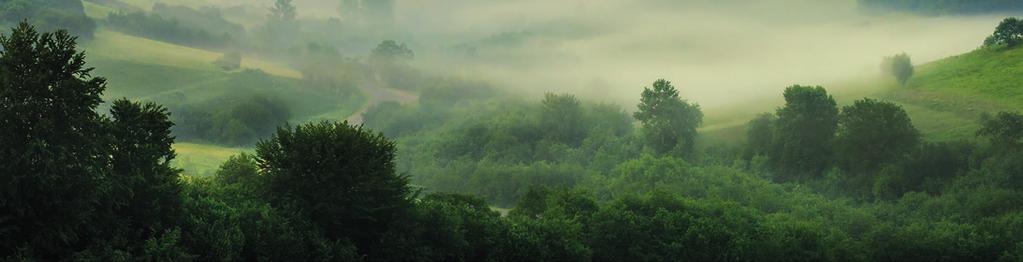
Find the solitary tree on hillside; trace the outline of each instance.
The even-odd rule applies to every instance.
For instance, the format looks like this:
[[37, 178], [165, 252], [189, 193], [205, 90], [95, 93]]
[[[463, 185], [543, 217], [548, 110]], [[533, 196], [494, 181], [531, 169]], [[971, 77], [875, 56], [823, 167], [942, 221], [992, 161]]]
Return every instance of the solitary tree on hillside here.
[[836, 136], [836, 148], [838, 156], [838, 164], [847, 170], [857, 172], [870, 172], [878, 170], [883, 164], [897, 161], [916, 147], [919, 141], [919, 134], [912, 124], [908, 115], [900, 106], [893, 103], [868, 99], [856, 101], [853, 105], [843, 107], [839, 119], [839, 124]]
[[770, 157], [771, 161], [787, 176], [802, 175], [817, 175], [826, 167], [831, 156], [831, 141], [834, 136], [838, 121], [838, 111], [835, 100], [830, 96], [824, 88], [819, 86], [815, 87], [795, 85], [787, 88], [784, 92], [786, 102], [785, 106], [777, 110], [778, 118], [775, 125], [775, 146], [778, 152]]
[[882, 62], [881, 67], [883, 72], [889, 74], [897, 80], [901, 85], [905, 85], [914, 73], [914, 68], [912, 64], [910, 56], [905, 53], [901, 53], [893, 56], [885, 57]]
[[664, 154], [676, 150], [684, 154], [691, 153], [695, 147], [695, 139], [697, 135], [697, 128], [702, 124], [703, 114], [698, 104], [688, 102], [679, 98], [679, 92], [666, 80], [661, 79], [654, 82], [652, 88], [645, 88], [642, 93], [641, 102], [638, 106], [639, 111], [634, 113], [634, 117], [644, 124], [643, 133], [648, 146], [652, 148], [659, 154]]
[[984, 45], [987, 46], [1001, 45], [1003, 44], [1010, 48], [1014, 47], [1019, 44], [1022, 39], [1023, 41], [1023, 21], [1014, 17], [1010, 17], [1003, 20], [996, 28], [994, 33], [985, 40]]

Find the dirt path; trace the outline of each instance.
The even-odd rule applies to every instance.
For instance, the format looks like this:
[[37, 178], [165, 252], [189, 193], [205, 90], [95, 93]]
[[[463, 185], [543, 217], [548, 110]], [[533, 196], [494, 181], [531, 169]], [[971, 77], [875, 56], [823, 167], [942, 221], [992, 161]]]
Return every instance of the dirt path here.
[[367, 110], [373, 106], [383, 102], [393, 101], [404, 105], [418, 100], [418, 95], [408, 91], [386, 88], [381, 87], [379, 79], [371, 79], [360, 82], [359, 89], [367, 96], [368, 102], [359, 110], [345, 119], [351, 124], [362, 124], [364, 120], [363, 115]]

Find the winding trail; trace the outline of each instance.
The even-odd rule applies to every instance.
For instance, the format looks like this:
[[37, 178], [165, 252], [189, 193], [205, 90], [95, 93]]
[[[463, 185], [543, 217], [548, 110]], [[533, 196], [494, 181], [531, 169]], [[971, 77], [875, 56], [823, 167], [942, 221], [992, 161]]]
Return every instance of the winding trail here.
[[371, 107], [384, 102], [392, 101], [397, 102], [403, 105], [417, 101], [419, 97], [418, 95], [408, 91], [400, 90], [389, 88], [385, 88], [380, 85], [381, 80], [379, 76], [377, 76], [370, 80], [362, 80], [358, 87], [367, 97], [367, 103], [358, 111], [347, 117], [346, 120], [353, 125], [360, 125], [364, 122], [363, 115]]

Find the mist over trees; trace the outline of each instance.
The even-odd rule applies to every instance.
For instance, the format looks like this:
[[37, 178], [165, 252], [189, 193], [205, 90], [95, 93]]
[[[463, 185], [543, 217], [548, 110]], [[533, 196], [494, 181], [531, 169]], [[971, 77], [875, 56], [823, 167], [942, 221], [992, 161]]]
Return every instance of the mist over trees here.
[[[592, 81], [607, 88], [594, 92], [522, 91], [528, 80], [501, 83], [475, 74], [483, 69], [445, 62], [422, 36], [391, 35], [400, 2], [391, 0], [326, 0], [317, 7], [339, 5], [340, 18], [300, 17], [300, 0], [263, 0], [256, 19], [242, 23], [253, 29], [251, 36], [233, 18], [240, 10], [154, 5], [152, 11], [111, 13], [101, 27], [164, 42], [159, 47], [195, 50], [170, 53], [201, 57], [186, 66], [165, 65], [147, 56], [134, 62], [102, 55], [86, 57], [76, 38], [66, 30], [43, 34], [24, 22], [0, 38], [0, 260], [153, 261], [744, 261], [1015, 261], [1023, 257], [1023, 114], [995, 104], [944, 111], [940, 100], [917, 105], [899, 99], [909, 92], [936, 92], [922, 84], [935, 78], [933, 64], [921, 67], [915, 79], [911, 58], [904, 53], [885, 58], [881, 67], [907, 89], [879, 81], [870, 82], [886, 92], [859, 92], [840, 85], [792, 85], [770, 96], [782, 103], [742, 102], [742, 109], [711, 107], [697, 92], [658, 78], [642, 90], [628, 88], [628, 109], [596, 93], [632, 86]], [[523, 50], [539, 52], [545, 62], [568, 58], [593, 62], [559, 48], [591, 48], [578, 36], [593, 33], [585, 26], [495, 34], [499, 44], [535, 44], [550, 52], [516, 48], [504, 57], [519, 58]], [[199, 152], [220, 166], [213, 171], [192, 174], [178, 157]], [[933, 125], [953, 125], [969, 134], [955, 139], [933, 139]], [[975, 125], [939, 119], [951, 115], [972, 117], [993, 109], [1006, 110], [995, 115], [983, 114]], [[904, 5], [918, 13], [933, 9], [920, 1], [899, 1], [873, 4]], [[990, 45], [1000, 47], [1019, 37], [996, 32]], [[575, 23], [553, 8], [557, 20], [543, 28]], [[141, 72], [140, 81], [119, 82], [112, 78]], [[106, 76], [123, 85], [111, 96]], [[551, 81], [538, 88], [559, 90], [561, 82]], [[940, 10], [963, 1], [935, 1]], [[860, 55], [865, 66], [876, 67], [876, 60]], [[1013, 54], [1009, 51], [981, 49], [984, 54]], [[101, 75], [85, 65], [111, 68]], [[428, 67], [443, 65], [457, 68], [449, 72]], [[536, 1], [543, 8], [564, 3]], [[559, 36], [578, 43], [555, 42]]]

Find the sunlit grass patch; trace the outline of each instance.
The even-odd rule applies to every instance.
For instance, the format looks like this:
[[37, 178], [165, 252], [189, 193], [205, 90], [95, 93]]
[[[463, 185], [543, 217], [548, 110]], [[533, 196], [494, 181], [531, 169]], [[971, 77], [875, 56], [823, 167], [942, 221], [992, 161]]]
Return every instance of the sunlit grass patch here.
[[184, 170], [184, 175], [210, 175], [214, 174], [221, 164], [231, 156], [244, 152], [253, 152], [252, 148], [236, 148], [205, 144], [187, 143], [177, 143], [172, 146], [178, 156], [172, 163], [173, 166]]
[[[222, 53], [163, 42], [124, 34], [100, 28], [96, 33], [95, 39], [83, 45], [84, 49], [91, 58], [97, 57], [131, 61], [142, 63], [164, 65], [179, 67], [198, 70], [215, 71], [222, 70], [212, 63], [220, 57]], [[301, 78], [301, 73], [282, 65], [254, 58], [243, 57], [241, 68], [258, 69], [272, 75], [291, 78]]]

